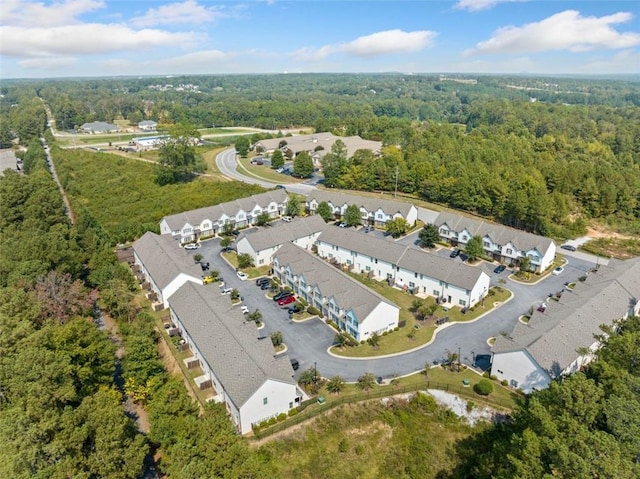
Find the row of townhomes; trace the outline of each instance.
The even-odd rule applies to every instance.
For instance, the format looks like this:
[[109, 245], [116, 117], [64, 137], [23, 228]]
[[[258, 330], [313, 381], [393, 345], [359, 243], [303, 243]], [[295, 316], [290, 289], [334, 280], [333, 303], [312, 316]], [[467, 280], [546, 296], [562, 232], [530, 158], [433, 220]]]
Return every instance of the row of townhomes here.
[[418, 218], [418, 211], [416, 207], [410, 203], [377, 197], [363, 197], [340, 192], [332, 191], [315, 190], [308, 195], [305, 202], [306, 211], [310, 214], [315, 214], [317, 208], [320, 203], [325, 202], [331, 207], [336, 219], [341, 219], [344, 215], [348, 206], [356, 204], [359, 207], [363, 224], [384, 228], [388, 221], [398, 218], [404, 218], [412, 228]]
[[261, 266], [271, 264], [273, 256], [283, 244], [291, 242], [305, 249], [310, 250], [321, 232], [325, 230], [328, 226], [321, 217], [317, 216], [295, 218], [290, 222], [283, 222], [265, 229], [241, 233], [237, 241], [237, 254], [248, 254], [253, 258], [255, 266]]
[[266, 139], [256, 142], [253, 146], [256, 151], [269, 154], [278, 149], [285, 153], [289, 152], [294, 157], [302, 152], [307, 152], [312, 158], [315, 164], [319, 164], [322, 157], [331, 152], [331, 148], [337, 140], [342, 141], [346, 148], [348, 158], [351, 158], [357, 150], [369, 150], [378, 156], [381, 152], [382, 146], [382, 142], [369, 140], [365, 140], [358, 136], [343, 137], [339, 137], [327, 132], [307, 135], [299, 135], [282, 138]]
[[231, 418], [240, 433], [244, 434], [250, 432], [253, 424], [287, 412], [298, 404], [306, 396], [297, 387], [288, 355], [275, 355], [271, 342], [260, 340], [254, 323], [246, 321], [238, 307], [233, 307], [227, 296], [212, 293], [214, 287], [202, 285], [201, 269], [188, 254], [170, 235], [158, 235], [148, 232], [133, 244], [133, 268], [143, 288], [148, 290], [148, 297], [163, 309], [169, 308], [172, 325], [169, 331], [177, 331], [185, 341], [193, 355], [185, 360], [188, 368], [199, 366], [204, 374], [194, 379], [199, 388], [213, 390], [210, 399], [225, 404]]
[[290, 242], [282, 245], [273, 258], [273, 273], [284, 285], [289, 287], [301, 298], [321, 312], [326, 320], [333, 321], [339, 329], [345, 331], [358, 341], [366, 340], [374, 333], [381, 334], [387, 331], [391, 331], [398, 326], [400, 308], [347, 275], [306, 250]]
[[587, 275], [585, 281], [577, 281], [574, 286], [563, 291], [558, 301], [548, 300], [544, 312], [534, 311], [527, 323], [518, 322], [509, 335], [498, 337], [492, 349], [493, 353], [492, 374], [527, 392], [546, 388], [552, 379], [572, 374], [592, 360], [600, 346], [594, 335], [602, 333], [599, 325], [613, 326], [615, 322], [640, 313], [640, 257], [632, 260], [622, 261], [612, 260], [608, 266], [601, 266]]
[[204, 374], [202, 381], [211, 381], [211, 385], [216, 392], [215, 401], [225, 403], [231, 418], [241, 434], [250, 432], [253, 425], [296, 407], [304, 397], [293, 377], [294, 373], [289, 358], [285, 355], [275, 356], [271, 342], [258, 340], [255, 323], [246, 320], [238, 308], [233, 307], [227, 298], [212, 294], [211, 289], [189, 282], [182, 286], [170, 299], [170, 312], [172, 320], [198, 360]]
[[284, 189], [274, 190], [229, 202], [172, 215], [164, 217], [160, 223], [160, 231], [162, 235], [170, 234], [182, 244], [216, 236], [222, 231], [226, 224], [230, 224], [234, 228], [243, 228], [255, 224], [257, 217], [266, 211], [272, 219], [285, 213], [288, 196]]
[[549, 268], [553, 263], [556, 252], [556, 245], [551, 239], [487, 221], [471, 218], [447, 212], [443, 212], [438, 215], [434, 223], [438, 228], [440, 237], [454, 245], [464, 246], [474, 235], [482, 238], [485, 252], [488, 256], [499, 262], [512, 263], [517, 266], [523, 257], [529, 258], [531, 269], [536, 272], [542, 272]]
[[490, 277], [480, 269], [409, 246], [339, 228], [327, 228], [317, 239], [317, 252], [319, 256], [331, 262], [344, 266], [356, 272], [368, 273], [372, 278], [384, 281], [417, 294], [433, 296], [442, 304], [464, 308], [471, 308], [487, 295], [490, 284]]

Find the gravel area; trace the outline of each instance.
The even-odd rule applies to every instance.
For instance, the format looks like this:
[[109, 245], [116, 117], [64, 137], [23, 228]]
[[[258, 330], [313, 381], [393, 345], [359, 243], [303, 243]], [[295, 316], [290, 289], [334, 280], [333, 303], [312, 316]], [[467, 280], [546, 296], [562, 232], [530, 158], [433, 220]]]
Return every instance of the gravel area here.
[[485, 406], [481, 407], [477, 405], [470, 411], [467, 411], [467, 401], [453, 394], [440, 390], [430, 389], [426, 391], [432, 396], [433, 396], [437, 403], [448, 408], [454, 412], [458, 417], [465, 418], [470, 425], [474, 426], [481, 421], [491, 421], [499, 415], [497, 411]]

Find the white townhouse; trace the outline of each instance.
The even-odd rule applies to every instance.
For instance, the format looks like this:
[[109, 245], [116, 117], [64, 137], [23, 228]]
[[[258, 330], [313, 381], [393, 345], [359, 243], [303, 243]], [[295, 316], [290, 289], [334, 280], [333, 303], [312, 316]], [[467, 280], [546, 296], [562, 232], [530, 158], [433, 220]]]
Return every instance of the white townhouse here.
[[138, 123], [138, 128], [143, 131], [155, 131], [157, 127], [158, 123], [152, 120], [145, 120]]
[[259, 340], [255, 323], [245, 320], [244, 315], [225, 298], [213, 293], [211, 287], [186, 283], [172, 296], [169, 303], [171, 318], [201, 367], [205, 377], [197, 378], [200, 385], [209, 381], [215, 392], [214, 400], [225, 404], [231, 420], [241, 434], [250, 433], [252, 425], [287, 412], [300, 404], [305, 395], [298, 390], [290, 360], [287, 355], [275, 355], [271, 341]]
[[350, 159], [357, 150], [369, 150], [378, 156], [381, 152], [382, 146], [382, 142], [378, 141], [366, 140], [358, 136], [340, 137], [328, 132], [322, 132], [308, 135], [300, 135], [269, 139], [260, 140], [253, 145], [256, 151], [262, 151], [269, 154], [279, 148], [282, 152], [290, 151], [293, 157], [304, 151], [310, 154], [316, 165], [319, 165], [322, 158], [326, 154], [331, 152], [331, 148], [337, 140], [341, 140], [344, 144], [347, 151], [347, 157]]
[[518, 264], [523, 257], [529, 257], [532, 269], [536, 272], [543, 272], [553, 264], [556, 252], [556, 245], [552, 240], [546, 237], [511, 228], [486, 221], [467, 217], [447, 212], [443, 212], [438, 215], [434, 223], [438, 229], [440, 237], [454, 245], [464, 246], [474, 235], [482, 238], [484, 250], [487, 255], [500, 262]]
[[270, 265], [275, 252], [286, 242], [291, 242], [305, 249], [310, 250], [320, 234], [327, 226], [323, 219], [319, 216], [303, 217], [295, 218], [290, 222], [280, 222], [279, 224], [255, 231], [241, 233], [237, 241], [237, 254], [249, 254], [253, 259], [256, 266]]
[[602, 266], [588, 274], [585, 281], [577, 281], [572, 289], [565, 289], [558, 301], [548, 300], [545, 312], [534, 311], [528, 323], [518, 322], [511, 333], [505, 336], [498, 336], [492, 348], [493, 356], [491, 373], [501, 380], [507, 380], [512, 387], [520, 388], [527, 393], [547, 387], [553, 379], [572, 374], [593, 360], [601, 344], [593, 336], [602, 333], [600, 325], [614, 325], [616, 321], [640, 314], [640, 258], [624, 261], [611, 261], [608, 266]]
[[391, 331], [398, 326], [400, 308], [396, 305], [307, 251], [291, 243], [286, 243], [274, 254], [272, 265], [275, 276], [286, 286], [290, 287], [296, 295], [322, 312], [324, 319], [333, 321], [339, 329], [345, 331], [358, 341], [366, 340], [374, 333], [381, 334], [387, 331]]
[[147, 232], [133, 244], [134, 262], [143, 278], [149, 285], [151, 290], [156, 293], [159, 302], [163, 304], [164, 309], [168, 307], [168, 299], [176, 290], [186, 282], [190, 281], [202, 285], [202, 270], [187, 253], [184, 249], [179, 247], [171, 237], [158, 235], [152, 232]]
[[170, 234], [182, 243], [190, 242], [215, 236], [220, 233], [226, 224], [230, 224], [235, 229], [253, 225], [260, 214], [266, 211], [272, 219], [284, 213], [288, 199], [285, 189], [277, 189], [263, 193], [216, 205], [167, 216], [160, 221], [160, 231], [162, 235]]
[[347, 267], [357, 272], [367, 273], [373, 278], [415, 293], [433, 296], [439, 303], [459, 307], [463, 309], [472, 307], [479, 302], [487, 295], [490, 285], [490, 277], [479, 268], [446, 258], [409, 246], [339, 228], [327, 228], [317, 239], [317, 252], [320, 257]]
[[410, 226], [414, 225], [418, 218], [418, 210], [414, 205], [405, 202], [379, 197], [366, 197], [349, 194], [331, 190], [316, 190], [309, 193], [305, 202], [305, 208], [309, 214], [314, 214], [318, 206], [321, 202], [327, 202], [332, 209], [335, 218], [339, 219], [343, 217], [349, 205], [357, 205], [360, 211], [363, 224], [384, 228], [389, 220], [400, 218], [405, 219]]

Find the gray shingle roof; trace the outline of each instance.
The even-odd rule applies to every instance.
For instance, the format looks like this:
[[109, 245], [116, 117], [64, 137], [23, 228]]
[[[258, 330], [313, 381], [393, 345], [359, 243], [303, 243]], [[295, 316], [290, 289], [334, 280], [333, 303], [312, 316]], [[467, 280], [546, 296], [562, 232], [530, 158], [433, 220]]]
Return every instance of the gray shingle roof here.
[[286, 242], [290, 242], [322, 231], [328, 226], [320, 216], [315, 215], [302, 218], [295, 218], [290, 222], [281, 222], [273, 226], [261, 230], [242, 233], [238, 240], [239, 242], [243, 237], [247, 239], [253, 250], [257, 252], [280, 245]]
[[238, 308], [232, 307], [227, 297], [220, 295], [216, 288], [186, 282], [170, 299], [170, 306], [182, 324], [233, 403], [239, 408], [269, 379], [295, 385], [291, 364], [286, 354], [275, 357], [271, 341], [258, 340], [257, 330], [254, 322], [247, 322]]
[[546, 252], [552, 244], [552, 240], [548, 238], [483, 220], [471, 218], [448, 212], [443, 212], [438, 215], [434, 224], [439, 227], [446, 223], [453, 231], [459, 232], [466, 229], [473, 235], [484, 237], [488, 235], [494, 243], [503, 246], [510, 242], [520, 251], [528, 251], [536, 248], [542, 255]]
[[306, 199], [307, 204], [314, 199], [319, 203], [324, 201], [338, 207], [355, 204], [360, 207], [364, 208], [369, 212], [373, 212], [382, 209], [386, 214], [391, 216], [399, 212], [405, 219], [413, 206], [411, 203], [395, 200], [376, 197], [367, 197], [354, 195], [337, 191], [316, 190], [309, 193]]
[[117, 125], [99, 121], [93, 122], [85, 123], [81, 125], [81, 129], [86, 130], [90, 130], [95, 132], [106, 131], [113, 131], [118, 130]]
[[600, 334], [600, 325], [606, 324], [610, 325], [630, 312], [631, 303], [640, 299], [640, 258], [623, 262], [612, 261], [608, 266], [600, 266], [598, 272], [589, 274], [585, 282], [577, 282], [572, 291], [565, 291], [558, 302], [550, 300], [544, 314], [535, 310], [528, 324], [518, 322], [508, 337], [498, 337], [492, 349], [493, 353], [503, 353], [525, 349], [541, 367], [554, 377], [568, 367], [578, 356], [577, 350], [591, 345], [594, 341], [594, 334]]
[[319, 235], [318, 241], [338, 246], [342, 248], [356, 252], [361, 255], [376, 258], [401, 267], [410, 271], [416, 272], [461, 288], [471, 290], [475, 285], [482, 274], [482, 270], [476, 267], [452, 261], [448, 258], [443, 258], [431, 253], [373, 236], [367, 235], [344, 229], [343, 228], [328, 228]]
[[323, 132], [309, 135], [299, 135], [283, 138], [278, 138], [261, 140], [257, 143], [265, 148], [266, 151], [271, 151], [277, 149], [282, 140], [287, 141], [287, 147], [295, 153], [303, 151], [308, 151], [313, 152], [317, 146], [322, 146], [324, 149], [318, 152], [322, 156], [330, 152], [333, 145], [338, 139], [344, 143], [347, 150], [347, 156], [350, 158], [358, 149], [365, 149], [373, 151], [375, 153], [379, 153], [382, 147], [382, 142], [362, 139], [360, 136], [339, 137], [327, 132]]
[[252, 210], [257, 205], [264, 209], [270, 202], [283, 203], [288, 199], [287, 192], [283, 189], [278, 189], [228, 202], [167, 216], [162, 219], [167, 222], [172, 232], [181, 229], [185, 224], [198, 225], [205, 219], [216, 221], [224, 214], [230, 216], [234, 216], [241, 209], [247, 212]]
[[200, 279], [202, 275], [201, 269], [186, 252], [178, 244], [172, 237], [167, 235], [163, 236], [151, 232], [147, 232], [133, 244], [133, 248], [154, 283], [162, 290], [172, 282], [181, 272]]
[[381, 301], [397, 307], [394, 303], [368, 288], [346, 274], [303, 249], [290, 242], [282, 246], [274, 256], [280, 265], [289, 266], [295, 276], [304, 276], [307, 286], [316, 286], [327, 299], [334, 298], [340, 308], [354, 311], [358, 322], [362, 322], [374, 309]]

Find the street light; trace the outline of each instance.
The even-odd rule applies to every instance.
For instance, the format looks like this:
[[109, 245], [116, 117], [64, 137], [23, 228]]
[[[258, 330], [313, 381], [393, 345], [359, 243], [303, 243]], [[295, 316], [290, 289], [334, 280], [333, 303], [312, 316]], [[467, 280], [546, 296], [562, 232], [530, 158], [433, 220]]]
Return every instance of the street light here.
[[318, 382], [317, 381], [317, 372], [316, 363], [314, 360], [314, 383]]
[[458, 371], [460, 371], [461, 367], [461, 349], [459, 346], [458, 351]]

